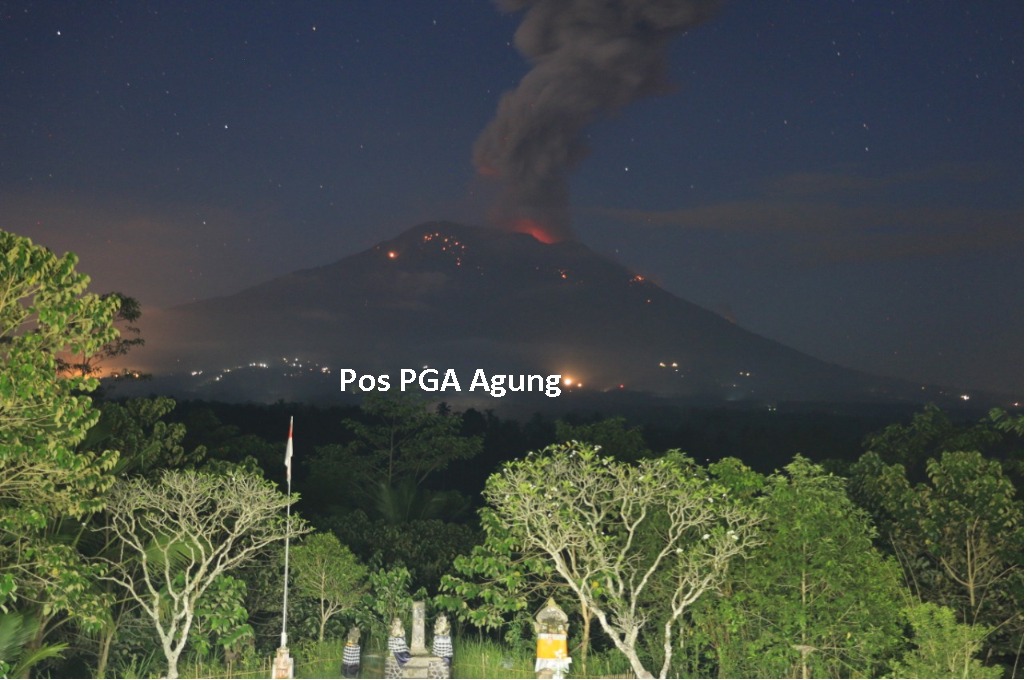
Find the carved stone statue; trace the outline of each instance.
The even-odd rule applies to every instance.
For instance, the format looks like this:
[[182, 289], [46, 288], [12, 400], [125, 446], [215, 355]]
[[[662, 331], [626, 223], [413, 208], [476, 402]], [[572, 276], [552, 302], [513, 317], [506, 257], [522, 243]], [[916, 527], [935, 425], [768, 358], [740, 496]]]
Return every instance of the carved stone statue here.
[[447, 616], [444, 614], [440, 614], [436, 620], [433, 631], [435, 636], [450, 636], [450, 625]]
[[443, 659], [447, 666], [451, 665], [453, 653], [453, 648], [450, 633], [450, 625], [445, 614], [441, 614], [437, 618], [433, 629], [432, 654]]
[[409, 661], [411, 656], [405, 637], [405, 632], [402, 621], [399, 617], [393, 618], [388, 641], [388, 650], [393, 653], [397, 663], [402, 667]]
[[349, 630], [343, 652], [342, 673], [345, 678], [357, 678], [360, 674], [360, 663], [361, 657], [360, 636], [361, 632], [358, 626], [354, 626]]

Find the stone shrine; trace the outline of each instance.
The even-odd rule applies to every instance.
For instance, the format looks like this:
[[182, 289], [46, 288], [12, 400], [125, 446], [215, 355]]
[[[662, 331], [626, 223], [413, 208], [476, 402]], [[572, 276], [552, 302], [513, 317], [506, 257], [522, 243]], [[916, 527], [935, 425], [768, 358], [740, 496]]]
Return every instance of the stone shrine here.
[[444, 631], [439, 641], [443, 645], [439, 648], [449, 651], [449, 657], [437, 656], [428, 652], [425, 645], [425, 606], [423, 601], [413, 602], [412, 611], [412, 626], [409, 650], [407, 647], [402, 623], [399, 619], [395, 619], [389, 635], [389, 652], [385, 661], [385, 678], [432, 678], [438, 680], [448, 680], [451, 676], [450, 668], [452, 648], [449, 638], [449, 630], [448, 621], [444, 621], [442, 626], [436, 625], [436, 636], [440, 636], [440, 631]]

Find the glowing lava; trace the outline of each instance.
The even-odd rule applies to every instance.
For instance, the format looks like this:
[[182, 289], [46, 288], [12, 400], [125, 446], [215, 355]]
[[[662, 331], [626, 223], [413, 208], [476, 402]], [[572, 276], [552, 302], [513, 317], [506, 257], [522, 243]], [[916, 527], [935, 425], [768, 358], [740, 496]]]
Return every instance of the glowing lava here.
[[560, 240], [551, 233], [540, 223], [530, 218], [517, 218], [512, 225], [512, 229], [517, 232], [529, 234], [537, 240], [545, 244], [552, 244]]

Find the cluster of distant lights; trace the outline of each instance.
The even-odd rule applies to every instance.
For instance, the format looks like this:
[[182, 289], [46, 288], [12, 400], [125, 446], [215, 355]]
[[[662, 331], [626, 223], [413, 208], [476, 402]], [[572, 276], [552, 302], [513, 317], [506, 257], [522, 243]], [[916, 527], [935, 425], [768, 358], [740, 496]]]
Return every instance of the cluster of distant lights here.
[[[281, 357], [280, 362], [274, 365], [264, 361], [255, 361], [247, 364], [208, 372], [202, 369], [190, 370], [190, 376], [198, 378], [212, 373], [214, 382], [219, 382], [226, 376], [234, 371], [242, 371], [247, 369], [266, 370], [273, 368], [283, 368], [283, 377], [298, 377], [302, 374], [334, 375], [335, 369], [311, 362], [306, 362], [298, 358]], [[685, 377], [681, 372], [682, 366], [676, 361], [659, 361], [657, 367], [678, 373], [681, 378]], [[583, 388], [584, 384], [580, 379], [565, 375], [561, 381], [565, 389]], [[122, 378], [140, 378], [141, 374], [137, 372], [128, 372], [115, 376]], [[747, 370], [739, 370], [736, 375], [740, 378], [750, 378], [754, 374]], [[971, 394], [961, 393], [957, 398], [964, 402], [971, 401]], [[623, 391], [626, 387], [625, 383], [618, 383], [615, 388]], [[1022, 403], [1018, 401], [1011, 404], [1013, 408], [1020, 408]], [[734, 388], [740, 387], [736, 381], [729, 385]], [[927, 390], [926, 385], [920, 389]], [[422, 368], [430, 368], [427, 364]], [[769, 410], [777, 410], [775, 406]]]
[[[967, 402], [971, 400], [971, 395], [966, 393], [962, 393], [958, 395], [958, 399], [964, 402]], [[944, 390], [938, 390], [938, 394], [945, 396], [949, 396], [949, 393]], [[925, 384], [920, 387], [921, 391], [927, 391], [929, 388]], [[1012, 407], [1016, 408], [1020, 406], [1020, 402], [1013, 402]]]
[[[286, 377], [298, 377], [301, 373], [331, 375], [334, 369], [311, 362], [306, 362], [298, 358], [281, 357], [280, 362], [273, 365], [263, 361], [256, 361], [243, 365], [211, 371], [213, 382], [219, 382], [234, 371], [243, 371], [249, 369], [265, 370], [273, 368], [284, 369], [282, 375]], [[205, 375], [206, 371], [202, 369], [189, 371], [191, 377], [201, 377]]]

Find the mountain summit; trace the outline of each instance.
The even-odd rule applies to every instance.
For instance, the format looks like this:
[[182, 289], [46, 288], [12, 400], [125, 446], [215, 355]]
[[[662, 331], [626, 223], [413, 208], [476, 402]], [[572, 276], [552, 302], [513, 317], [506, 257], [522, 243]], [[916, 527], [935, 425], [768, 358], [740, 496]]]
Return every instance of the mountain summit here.
[[402, 368], [454, 369], [467, 377], [480, 367], [488, 374], [560, 374], [585, 388], [602, 391], [622, 389], [668, 395], [722, 399], [794, 400], [858, 400], [914, 397], [913, 389], [900, 381], [878, 378], [824, 362], [742, 329], [718, 315], [679, 298], [632, 271], [572, 240], [547, 245], [529, 235], [443, 222], [418, 225], [367, 250], [322, 267], [296, 272], [229, 296], [202, 301], [167, 310], [151, 333], [160, 338], [160, 348], [143, 356], [155, 373], [212, 369], [283, 357], [297, 357], [338, 370], [351, 367], [359, 374], [399, 373]]

